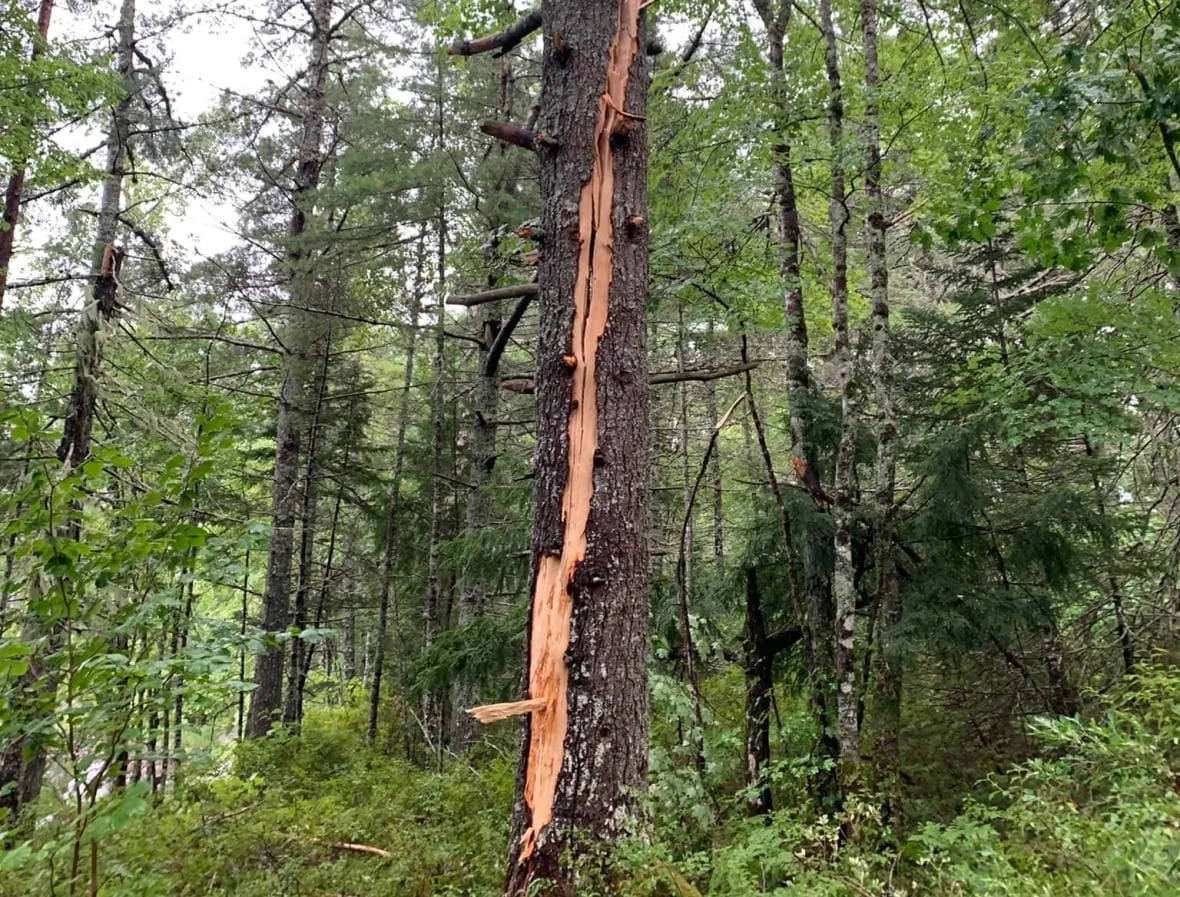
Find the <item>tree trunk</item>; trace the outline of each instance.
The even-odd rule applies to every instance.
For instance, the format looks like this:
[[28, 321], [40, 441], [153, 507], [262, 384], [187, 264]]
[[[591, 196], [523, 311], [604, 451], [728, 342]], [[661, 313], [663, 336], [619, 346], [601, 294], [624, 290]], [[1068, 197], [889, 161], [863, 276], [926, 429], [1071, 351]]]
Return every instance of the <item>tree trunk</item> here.
[[[304, 381], [314, 339], [315, 319], [313, 310], [318, 301], [315, 260], [300, 240], [307, 228], [307, 219], [323, 165], [322, 147], [326, 116], [325, 87], [328, 71], [332, 0], [315, 0], [310, 29], [310, 50], [301, 135], [291, 200], [293, 207], [289, 229], [292, 246], [289, 254], [291, 306], [286, 330], [283, 381], [276, 417], [276, 445], [272, 501], [272, 527], [260, 624], [265, 632], [285, 631], [289, 622], [290, 585], [295, 523], [299, 504], [297, 491], [303, 422]], [[254, 684], [245, 734], [251, 739], [267, 734], [281, 710], [284, 657], [282, 645], [267, 645], [255, 660]]]
[[864, 181], [868, 208], [868, 260], [873, 336], [872, 373], [877, 406], [878, 428], [875, 500], [877, 521], [874, 550], [878, 636], [870, 698], [873, 761], [883, 823], [899, 835], [903, 825], [899, 748], [901, 715], [902, 680], [895, 637], [901, 614], [900, 586], [894, 552], [894, 505], [897, 421], [893, 389], [893, 358], [891, 342], [886, 233], [888, 227], [882, 181], [878, 96], [879, 76], [877, 45], [877, 0], [860, 0], [866, 88], [865, 130], [866, 156]]
[[[492, 481], [495, 462], [500, 389], [499, 364], [502, 352], [493, 355], [493, 348], [502, 338], [502, 303], [498, 301], [480, 305], [478, 316], [481, 343], [478, 358], [478, 377], [475, 390], [470, 448], [469, 492], [467, 497], [465, 532], [469, 539], [491, 524], [491, 504], [485, 487]], [[450, 729], [450, 749], [458, 754], [465, 751], [476, 737], [475, 722], [466, 711], [480, 702], [475, 682], [461, 678], [453, 684]], [[458, 623], [460, 628], [468, 626], [486, 612], [487, 586], [482, 570], [476, 565], [466, 571], [459, 602]], [[486, 225], [493, 235], [485, 258], [488, 274], [486, 286], [490, 289], [497, 287], [496, 263], [501, 229], [507, 222], [499, 204], [494, 203]], [[501, 121], [511, 121], [515, 86], [511, 57], [506, 55], [501, 60], [497, 117]], [[506, 168], [497, 185], [498, 192], [508, 197], [516, 193], [516, 171], [507, 147], [500, 142], [496, 153]]]
[[[327, 387], [332, 332], [330, 325], [325, 339], [318, 341], [322, 347], [320, 368], [315, 389], [315, 403], [308, 426], [306, 460], [304, 472], [300, 515], [299, 570], [292, 619], [292, 629], [302, 633], [308, 626], [308, 598], [312, 589], [317, 522], [319, 465], [319, 443], [323, 405]], [[285, 725], [298, 732], [303, 713], [303, 687], [306, 677], [310, 647], [304, 639], [294, 635], [290, 641], [290, 659], [282, 720]]]
[[[90, 453], [102, 357], [100, 334], [116, 310], [117, 279], [122, 259], [116, 240], [131, 107], [133, 101], [135, 0], [123, 0], [118, 25], [117, 69], [126, 91], [114, 108], [107, 143], [106, 177], [103, 185], [91, 270], [91, 282], [75, 333], [75, 381], [67, 409], [57, 457], [71, 470], [82, 464]], [[46, 764], [46, 744], [43, 736], [27, 733], [0, 747], [0, 806], [9, 810], [8, 818], [14, 821], [22, 808], [38, 797]], [[55, 620], [49, 630], [43, 654], [34, 656], [25, 672], [13, 684], [9, 719], [39, 719], [46, 704], [53, 706], [60, 676], [53, 663], [47, 662], [63, 643], [65, 620]], [[81, 537], [81, 509], [75, 506], [67, 512], [66, 537], [75, 541]], [[43, 634], [37, 621], [30, 621], [29, 640]], [[29, 588], [39, 590], [40, 582], [34, 577]]]
[[[371, 677], [367, 728], [366, 733], [369, 744], [375, 743], [379, 717], [380, 697], [385, 665], [385, 654], [399, 512], [411, 389], [413, 384], [414, 366], [418, 334], [418, 322], [421, 300], [424, 246], [420, 239], [413, 289], [410, 296], [409, 323], [401, 401], [398, 410], [393, 472], [385, 524], [377, 628], [374, 635], [375, 645], [371, 671], [362, 668], [362, 679]], [[367, 648], [362, 653], [362, 660], [368, 657]]]
[[834, 564], [832, 584], [835, 613], [834, 651], [837, 682], [837, 720], [842, 772], [851, 775], [859, 761], [858, 697], [856, 688], [855, 619], [856, 597], [852, 551], [853, 499], [855, 471], [856, 389], [854, 361], [849, 332], [847, 284], [847, 229], [848, 217], [843, 161], [843, 103], [838, 61], [838, 47], [830, 0], [820, 0], [820, 17], [825, 45], [825, 67], [828, 84], [827, 114], [831, 154], [831, 193], [828, 210], [832, 256], [832, 267], [830, 284], [836, 361], [841, 397], [842, 418], [834, 481]]
[[633, 790], [644, 785], [649, 745], [646, 679], [647, 627], [647, 563], [645, 493], [646, 392], [645, 317], [647, 275], [645, 106], [648, 76], [639, 0], [550, 0], [543, 8], [545, 40], [538, 133], [554, 136], [539, 152], [542, 205], [539, 279], [541, 328], [536, 383], [537, 413], [531, 603], [524, 682], [530, 700], [476, 711], [484, 722], [516, 713], [527, 714], [505, 889], [515, 895], [542, 879], [553, 882], [553, 893], [574, 893], [573, 869], [579, 856], [625, 831]]
[[745, 743], [746, 747], [745, 780], [750, 796], [747, 803], [747, 812], [751, 815], [769, 814], [773, 808], [772, 795], [769, 778], [770, 750], [770, 714], [773, 691], [773, 656], [770, 652], [756, 569], [749, 566], [746, 571], [746, 601], [744, 643], [745, 709]]
[[[768, 61], [774, 80], [776, 119], [776, 144], [773, 149], [773, 191], [777, 212], [786, 323], [785, 366], [787, 386], [792, 460], [802, 464], [819, 482], [823, 474], [809, 433], [813, 394], [813, 383], [809, 363], [809, 338], [806, 324], [800, 262], [801, 250], [801, 229], [793, 176], [784, 67], [785, 32], [793, 6], [789, 0], [755, 0], [754, 4], [767, 31]], [[830, 758], [836, 761], [839, 751], [828, 687], [834, 672], [831, 634], [834, 630], [830, 573], [825, 565], [826, 542], [818, 526], [804, 526], [803, 545], [804, 590], [806, 595], [805, 617], [798, 621], [803, 633], [805, 653], [811, 685], [810, 700], [819, 725], [821, 745]]]
[[[436, 252], [436, 294], [439, 298], [435, 328], [434, 382], [431, 397], [431, 458], [429, 544], [427, 564], [427, 590], [423, 612], [423, 648], [430, 649], [440, 630], [441, 581], [439, 547], [442, 536], [443, 467], [445, 356], [445, 306], [441, 299], [446, 289], [446, 265], [447, 213], [445, 192], [440, 192], [435, 222]], [[443, 717], [440, 696], [436, 690], [427, 687], [422, 697], [422, 724], [436, 768], [441, 766], [443, 750]], [[442, 150], [445, 138], [444, 82], [442, 64], [439, 60], [436, 102], [436, 149]]]
[[[21, 200], [26, 174], [26, 165], [18, 163], [10, 176], [6, 190], [2, 216], [0, 220], [0, 309], [2, 309], [14, 247], [15, 232], [19, 219]], [[35, 62], [45, 50], [55, 0], [41, 0], [38, 13], [37, 28], [39, 39], [34, 42], [30, 59]]]

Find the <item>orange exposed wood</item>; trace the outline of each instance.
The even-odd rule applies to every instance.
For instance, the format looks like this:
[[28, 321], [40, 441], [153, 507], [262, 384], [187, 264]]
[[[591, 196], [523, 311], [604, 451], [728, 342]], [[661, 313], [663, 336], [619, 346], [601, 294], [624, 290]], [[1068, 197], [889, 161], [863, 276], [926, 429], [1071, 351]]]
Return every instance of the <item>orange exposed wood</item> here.
[[[530, 646], [529, 701], [518, 702], [517, 713], [532, 712], [524, 797], [531, 813], [531, 824], [522, 837], [519, 861], [523, 863], [533, 852], [538, 836], [551, 820], [567, 729], [567, 695], [568, 673], [565, 656], [569, 644], [572, 603], [570, 589], [575, 571], [585, 556], [587, 527], [593, 490], [594, 459], [598, 445], [598, 400], [595, 375], [598, 345], [608, 323], [608, 301], [613, 272], [613, 227], [614, 163], [611, 137], [621, 119], [630, 66], [638, 49], [639, 0], [620, 0], [617, 29], [611, 45], [604, 93], [600, 96], [593, 136], [592, 170], [579, 198], [579, 246], [574, 293], [571, 353], [562, 362], [571, 370], [572, 398], [568, 429], [568, 468], [562, 503], [563, 541], [560, 555], [540, 557], [534, 587]], [[477, 718], [491, 708], [476, 708]]]

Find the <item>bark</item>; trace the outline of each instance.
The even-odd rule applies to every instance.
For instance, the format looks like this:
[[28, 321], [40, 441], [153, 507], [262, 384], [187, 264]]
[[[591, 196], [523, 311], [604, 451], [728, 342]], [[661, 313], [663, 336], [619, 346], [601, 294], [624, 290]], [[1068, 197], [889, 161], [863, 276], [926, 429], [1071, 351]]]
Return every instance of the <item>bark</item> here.
[[745, 780], [749, 796], [747, 800], [747, 813], [753, 816], [768, 814], [774, 809], [769, 778], [770, 752], [770, 715], [773, 692], [773, 656], [770, 652], [756, 569], [750, 566], [746, 571], [746, 602], [744, 632], [745, 722]]
[[[292, 618], [292, 629], [302, 633], [308, 626], [308, 600], [312, 587], [317, 523], [319, 464], [319, 441], [324, 397], [326, 392], [331, 345], [331, 327], [326, 338], [322, 341], [321, 362], [315, 389], [315, 403], [308, 426], [306, 458], [301, 494], [299, 556], [299, 569]], [[282, 719], [283, 724], [298, 732], [303, 713], [303, 690], [310, 647], [305, 640], [295, 635], [290, 640], [290, 657]]]
[[[712, 537], [714, 562], [719, 565], [724, 562], [723, 495], [720, 455], [720, 445], [717, 444], [710, 458], [710, 467], [712, 502]], [[718, 426], [718, 412], [716, 387], [713, 381], [705, 381], [706, 413], [712, 426]], [[708, 323], [708, 331], [711, 346], [715, 323], [710, 319]]]
[[[103, 184], [91, 270], [90, 285], [75, 333], [75, 381], [66, 412], [62, 438], [57, 451], [58, 458], [72, 471], [89, 457], [101, 369], [103, 333], [116, 309], [117, 277], [122, 255], [115, 245], [134, 86], [134, 48], [135, 0], [123, 0], [117, 27], [118, 45], [115, 64], [126, 90], [114, 109], [107, 141], [106, 177]], [[61, 676], [51, 657], [62, 645], [69, 620], [57, 619], [45, 633], [39, 621], [31, 620], [25, 634], [31, 641], [45, 635], [44, 653], [33, 657], [26, 671], [13, 683], [10, 720], [34, 720], [45, 716], [44, 708], [53, 706]], [[23, 807], [38, 798], [45, 769], [47, 744], [44, 736], [26, 731], [0, 747], [0, 806], [9, 809], [8, 819], [15, 820]], [[72, 505], [67, 515], [65, 537], [77, 541], [81, 535], [81, 508]], [[39, 589], [39, 581], [34, 577], [29, 588]]]
[[[403, 475], [406, 437], [409, 417], [410, 390], [413, 384], [414, 366], [418, 333], [418, 322], [421, 300], [422, 266], [422, 245], [420, 241], [416, 275], [410, 298], [409, 323], [401, 401], [398, 410], [392, 479], [384, 529], [384, 546], [382, 558], [377, 628], [374, 636], [375, 644], [371, 671], [362, 670], [362, 679], [371, 677], [367, 730], [367, 740], [371, 745], [375, 742], [379, 717], [380, 695], [383, 682], [388, 625], [398, 524], [401, 504], [401, 484]], [[355, 645], [353, 662], [355, 667]]]
[[646, 391], [645, 316], [647, 277], [647, 229], [626, 224], [646, 215], [646, 127], [643, 119], [648, 77], [639, 0], [551, 0], [544, 5], [545, 46], [538, 131], [556, 136], [558, 147], [541, 147], [540, 336], [537, 377], [537, 433], [530, 621], [524, 683], [530, 700], [479, 715], [483, 720], [524, 712], [526, 720], [506, 889], [516, 895], [542, 879], [553, 882], [552, 893], [573, 894], [577, 859], [623, 832], [630, 814], [632, 790], [644, 786], [649, 745], [646, 681], [647, 563], [645, 496]]
[[[440, 544], [442, 537], [444, 406], [446, 371], [445, 305], [438, 302], [433, 370], [434, 381], [431, 396], [431, 468], [429, 542], [427, 565], [427, 589], [423, 611], [423, 647], [427, 650], [433, 645], [445, 619], [441, 606]], [[422, 726], [436, 767], [441, 767], [443, 746], [443, 715], [440, 694], [429, 687], [422, 696]], [[444, 193], [440, 193], [435, 222], [437, 296], [445, 295], [446, 269], [447, 211]], [[439, 61], [436, 101], [436, 147], [441, 150], [445, 139], [444, 77], [441, 61]]]
[[842, 771], [850, 775], [860, 760], [855, 646], [856, 606], [855, 571], [852, 554], [853, 496], [855, 471], [856, 389], [854, 362], [849, 332], [847, 282], [847, 211], [844, 167], [842, 162], [844, 121], [842, 90], [838, 61], [838, 48], [830, 0], [820, 0], [820, 22], [825, 44], [825, 68], [828, 84], [827, 116], [831, 154], [831, 193], [828, 210], [832, 256], [831, 283], [833, 329], [835, 334], [835, 356], [841, 396], [842, 419], [835, 469], [834, 494], [834, 563], [832, 587], [835, 610], [835, 643], [834, 650], [837, 684], [837, 722]]
[[[18, 223], [24, 184], [27, 172], [27, 165], [18, 163], [10, 176], [6, 190], [2, 216], [0, 220], [0, 308], [2, 310], [13, 252], [16, 228]], [[35, 40], [30, 59], [34, 62], [42, 55], [46, 46], [53, 8], [55, 0], [41, 0], [38, 14], [37, 29], [40, 40]]]
[[[801, 228], [792, 168], [792, 151], [787, 129], [789, 114], [784, 76], [784, 50], [785, 32], [793, 6], [789, 0], [755, 0], [754, 4], [767, 32], [767, 59], [773, 77], [776, 111], [772, 169], [774, 199], [777, 210], [781, 278], [783, 282], [786, 325], [785, 362], [792, 458], [799, 458], [818, 480], [823, 476], [816, 449], [809, 436], [813, 383], [809, 362], [809, 338], [806, 324], [800, 263], [801, 251]], [[831, 634], [834, 630], [830, 574], [824, 561], [826, 545], [818, 526], [804, 527], [802, 554], [806, 600], [805, 615], [798, 620], [804, 634], [813, 708], [819, 723], [824, 751], [834, 760], [839, 756], [828, 685], [834, 674]]]
[[[272, 526], [260, 623], [262, 629], [269, 632], [285, 631], [289, 622], [290, 585], [295, 523], [299, 510], [298, 481], [304, 413], [304, 382], [314, 341], [315, 311], [319, 302], [314, 258], [301, 243], [324, 162], [322, 147], [326, 116], [325, 85], [328, 73], [332, 0], [315, 0], [310, 24], [310, 53], [303, 109], [303, 124], [291, 197], [292, 211], [289, 228], [291, 243], [289, 255], [291, 306], [286, 330], [283, 381], [276, 417], [276, 444], [272, 502]], [[245, 734], [251, 739], [268, 733], [282, 707], [284, 651], [278, 644], [265, 647], [255, 660], [254, 684]]]
[[880, 796], [882, 823], [900, 835], [903, 825], [900, 767], [900, 738], [902, 679], [895, 636], [902, 612], [898, 574], [894, 551], [895, 518], [894, 509], [897, 422], [893, 385], [894, 364], [891, 341], [887, 246], [887, 210], [883, 191], [878, 98], [879, 76], [877, 45], [877, 0], [860, 0], [862, 37], [865, 65], [865, 188], [868, 210], [868, 260], [873, 338], [872, 374], [877, 408], [878, 428], [875, 502], [877, 519], [874, 549], [878, 640], [873, 662], [870, 703], [872, 736], [871, 744], [877, 789]]

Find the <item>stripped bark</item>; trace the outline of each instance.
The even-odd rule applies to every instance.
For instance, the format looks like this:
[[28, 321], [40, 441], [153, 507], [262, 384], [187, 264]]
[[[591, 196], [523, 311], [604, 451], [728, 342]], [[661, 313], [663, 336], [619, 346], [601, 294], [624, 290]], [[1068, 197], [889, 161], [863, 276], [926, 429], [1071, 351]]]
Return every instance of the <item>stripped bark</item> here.
[[553, 894], [574, 892], [572, 864], [595, 843], [622, 835], [629, 815], [630, 790], [643, 787], [647, 760], [645, 459], [646, 413], [645, 309], [647, 278], [647, 229], [626, 224], [645, 215], [646, 134], [643, 119], [648, 78], [639, 0], [553, 0], [544, 6], [545, 49], [538, 130], [559, 136], [561, 146], [541, 148], [540, 337], [537, 379], [537, 454], [534, 499], [533, 574], [525, 685], [530, 700], [516, 705], [526, 722], [506, 889], [516, 895], [541, 878], [553, 882]]
[[[272, 499], [272, 525], [260, 622], [261, 628], [269, 632], [285, 631], [289, 621], [291, 572], [295, 525], [299, 508], [298, 481], [303, 426], [305, 381], [312, 348], [319, 300], [315, 261], [301, 241], [307, 229], [307, 218], [324, 163], [323, 144], [326, 116], [325, 87], [329, 68], [328, 48], [331, 36], [332, 0], [315, 0], [309, 25], [310, 45], [301, 134], [290, 201], [293, 207], [288, 231], [292, 243], [288, 255], [290, 304], [284, 344], [283, 382], [276, 415], [276, 444]], [[265, 646], [255, 659], [254, 684], [245, 734], [251, 739], [268, 733], [282, 707], [284, 652], [279, 644]]]

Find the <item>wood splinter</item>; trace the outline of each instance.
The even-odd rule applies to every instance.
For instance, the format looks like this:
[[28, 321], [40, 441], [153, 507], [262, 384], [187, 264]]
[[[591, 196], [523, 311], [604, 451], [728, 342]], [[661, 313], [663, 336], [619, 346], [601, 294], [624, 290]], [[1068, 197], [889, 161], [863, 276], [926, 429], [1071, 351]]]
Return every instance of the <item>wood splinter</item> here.
[[486, 705], [470, 708], [466, 712], [481, 724], [489, 724], [512, 717], [545, 710], [549, 702], [547, 698], [533, 698], [519, 701]]

